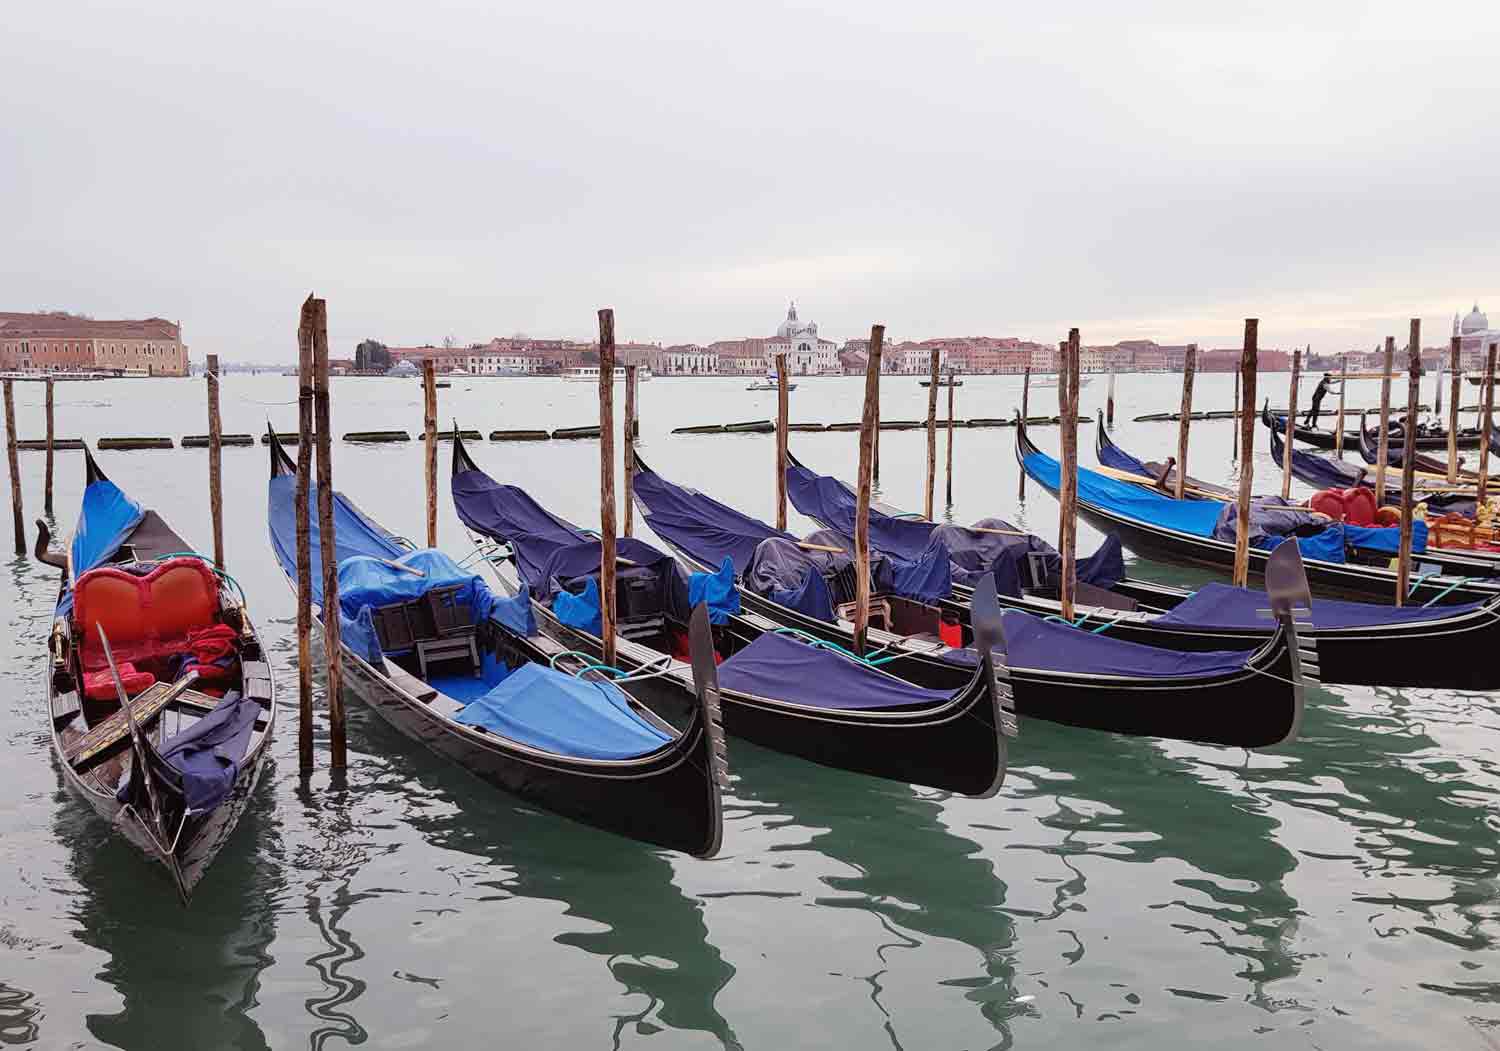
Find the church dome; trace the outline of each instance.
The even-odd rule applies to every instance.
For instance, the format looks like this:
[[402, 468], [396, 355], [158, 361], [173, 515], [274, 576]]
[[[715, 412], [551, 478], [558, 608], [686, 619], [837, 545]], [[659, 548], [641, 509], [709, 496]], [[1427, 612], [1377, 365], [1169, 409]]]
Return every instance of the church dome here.
[[778, 327], [777, 336], [781, 339], [816, 338], [817, 332], [817, 324], [812, 322], [799, 322], [794, 301], [789, 306], [786, 320]]
[[1488, 317], [1478, 309], [1476, 302], [1469, 314], [1464, 318], [1461, 324], [1461, 334], [1468, 334], [1487, 331], [1489, 327]]

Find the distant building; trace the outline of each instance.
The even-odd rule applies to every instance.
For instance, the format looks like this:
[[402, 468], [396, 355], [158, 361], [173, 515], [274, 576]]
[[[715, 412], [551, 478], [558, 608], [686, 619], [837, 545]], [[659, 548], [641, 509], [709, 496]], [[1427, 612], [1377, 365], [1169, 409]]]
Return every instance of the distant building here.
[[744, 339], [718, 341], [709, 345], [707, 349], [716, 357], [720, 374], [761, 375], [774, 367], [774, 359], [769, 357], [764, 339], [748, 338]]
[[719, 355], [709, 347], [705, 347], [693, 344], [667, 346], [659, 355], [657, 372], [666, 375], [716, 375], [719, 371]]
[[188, 347], [182, 342], [180, 324], [159, 318], [103, 321], [66, 313], [24, 313], [0, 312], [0, 370], [36, 373], [67, 371], [108, 371], [143, 375], [184, 376], [189, 374]]
[[835, 374], [842, 371], [838, 358], [836, 343], [819, 338], [817, 323], [799, 321], [794, 301], [789, 306], [787, 316], [778, 329], [776, 335], [766, 341], [765, 353], [767, 366], [771, 365], [778, 354], [785, 354], [789, 371], [794, 374]]
[[1452, 335], [1460, 339], [1460, 359], [1462, 369], [1481, 372], [1485, 366], [1488, 347], [1493, 343], [1500, 343], [1500, 329], [1492, 329], [1486, 314], [1480, 311], [1476, 301], [1469, 314], [1461, 320], [1455, 313]]

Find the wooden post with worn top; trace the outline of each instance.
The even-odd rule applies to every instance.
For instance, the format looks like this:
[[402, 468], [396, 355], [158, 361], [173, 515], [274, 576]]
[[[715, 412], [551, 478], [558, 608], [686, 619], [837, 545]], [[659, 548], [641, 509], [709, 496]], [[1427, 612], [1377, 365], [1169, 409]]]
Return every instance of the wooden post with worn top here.
[[325, 657], [325, 675], [330, 733], [330, 767], [342, 772], [347, 766], [347, 743], [342, 691], [341, 630], [338, 593], [338, 562], [333, 511], [333, 490], [331, 447], [331, 423], [326, 300], [312, 299], [313, 386], [317, 461], [317, 483], [320, 550], [323, 575], [322, 602]]
[[54, 379], [49, 375], [45, 382], [45, 411], [46, 445], [44, 494], [44, 513], [49, 516], [53, 514], [54, 462], [55, 458], [54, 451], [55, 436], [54, 421]]
[[1289, 393], [1288, 413], [1286, 421], [1285, 438], [1282, 461], [1282, 478], [1281, 495], [1283, 499], [1289, 498], [1292, 478], [1292, 457], [1298, 408], [1298, 388], [1302, 358], [1300, 348], [1294, 350]]
[[613, 309], [603, 308], [598, 311], [600, 373], [598, 390], [600, 438], [600, 526], [601, 547], [600, 580], [602, 661], [606, 666], [614, 667], [616, 663], [616, 565], [617, 557], [615, 477], [614, 473], [613, 386], [616, 355]]
[[1174, 497], [1179, 500], [1184, 499], [1185, 483], [1188, 466], [1189, 438], [1197, 348], [1196, 344], [1189, 344], [1185, 355], [1180, 414], [1175, 486]]
[[930, 351], [928, 406], [926, 421], [927, 451], [927, 463], [926, 484], [924, 492], [924, 518], [929, 521], [933, 521], [936, 475], [936, 416], [939, 385], [940, 349], [934, 348]]
[[953, 454], [955, 422], [954, 417], [955, 390], [956, 384], [953, 375], [950, 371], [947, 396], [946, 447], [946, 506], [951, 507], [953, 500]]
[[1249, 523], [1253, 481], [1253, 461], [1258, 343], [1258, 319], [1245, 319], [1241, 364], [1239, 370], [1241, 399], [1238, 407], [1239, 459], [1239, 484], [1237, 504], [1235, 556], [1232, 581], [1236, 586], [1246, 587], [1248, 582], [1249, 560]]
[[634, 450], [637, 425], [638, 365], [628, 363], [625, 367], [625, 402], [623, 428], [623, 522], [622, 535], [628, 537], [633, 536], [633, 487], [635, 471], [635, 457]]
[[1081, 339], [1079, 329], [1073, 328], [1060, 354], [1059, 388], [1059, 410], [1061, 437], [1060, 510], [1059, 552], [1061, 557], [1060, 612], [1064, 619], [1073, 620], [1076, 586], [1077, 463], [1077, 412]]
[[26, 545], [22, 493], [18, 467], [16, 426], [13, 385], [13, 379], [4, 379], [3, 384], [3, 393], [7, 449], [7, 460], [11, 487], [15, 551], [19, 555], [26, 555]]
[[1346, 404], [1345, 393], [1347, 377], [1347, 358], [1343, 357], [1340, 364], [1339, 397], [1335, 430], [1335, 455], [1342, 459], [1345, 425], [1345, 408]]
[[1485, 506], [1487, 498], [1487, 478], [1488, 474], [1490, 437], [1493, 425], [1493, 397], [1497, 351], [1500, 347], [1497, 343], [1491, 342], [1488, 348], [1485, 365], [1483, 394], [1481, 399], [1482, 415], [1479, 425], [1480, 436], [1477, 488], [1477, 503], [1480, 508]]
[[1394, 366], [1394, 337], [1386, 337], [1384, 348], [1384, 360], [1381, 391], [1380, 414], [1380, 430], [1378, 441], [1375, 488], [1377, 503], [1377, 507], [1385, 502], [1386, 498], [1385, 480], [1389, 455], [1389, 423], [1392, 370]]
[[1449, 485], [1456, 485], [1458, 480], [1458, 458], [1457, 443], [1459, 427], [1459, 405], [1461, 394], [1460, 385], [1461, 381], [1460, 362], [1461, 345], [1459, 336], [1451, 336], [1450, 355], [1451, 394], [1449, 413], [1447, 446], [1448, 456], [1447, 481]]
[[298, 330], [299, 360], [298, 431], [299, 435], [295, 475], [296, 559], [297, 588], [298, 698], [299, 713], [298, 734], [299, 768], [304, 776], [311, 773], [313, 766], [313, 722], [311, 636], [312, 571], [310, 549], [310, 515], [309, 500], [312, 470], [313, 420], [312, 296], [303, 304]]
[[870, 566], [869, 515], [875, 454], [875, 438], [878, 432], [879, 413], [878, 409], [881, 353], [885, 326], [877, 324], [872, 327], [869, 349], [861, 423], [856, 496], [857, 500], [854, 542], [854, 558], [856, 578], [856, 606], [854, 632], [854, 652], [862, 657], [866, 651], [871, 595]]
[[1413, 519], [1414, 515], [1413, 494], [1415, 477], [1416, 429], [1415, 423], [1419, 401], [1421, 365], [1420, 350], [1420, 318], [1413, 318], [1410, 322], [1409, 351], [1409, 371], [1407, 421], [1403, 437], [1403, 451], [1400, 530], [1395, 601], [1396, 606], [1404, 605], [1410, 585]]
[[1240, 427], [1239, 423], [1241, 411], [1241, 372], [1236, 368], [1234, 376], [1233, 411], [1232, 419], [1234, 423], [1232, 433], [1232, 461], [1237, 461], [1239, 457], [1240, 437]]
[[[424, 417], [424, 482], [426, 498], [426, 543], [429, 548], [437, 547], [437, 395], [435, 369], [435, 362], [430, 358], [423, 360]], [[457, 425], [455, 421], [455, 441], [457, 441]]]
[[1109, 370], [1106, 405], [1106, 426], [1112, 428], [1114, 420], [1116, 376], [1116, 367], [1112, 364]]
[[786, 371], [786, 354], [780, 353], [775, 356], [775, 364], [777, 375], [777, 408], [775, 462], [776, 528], [785, 532], [787, 524], [787, 479], [789, 407], [788, 386]]
[[225, 567], [222, 494], [222, 427], [220, 410], [219, 363], [217, 354], [209, 354], [206, 359], [205, 374], [208, 404], [208, 475], [214, 561], [217, 569], [223, 571]]
[[[1031, 368], [1028, 363], [1023, 374], [1023, 387], [1021, 397], [1021, 415], [1023, 423], [1029, 419], [1029, 391]], [[1018, 498], [1024, 501], [1026, 485], [1026, 472], [1023, 468], [1019, 473], [1019, 479]]]

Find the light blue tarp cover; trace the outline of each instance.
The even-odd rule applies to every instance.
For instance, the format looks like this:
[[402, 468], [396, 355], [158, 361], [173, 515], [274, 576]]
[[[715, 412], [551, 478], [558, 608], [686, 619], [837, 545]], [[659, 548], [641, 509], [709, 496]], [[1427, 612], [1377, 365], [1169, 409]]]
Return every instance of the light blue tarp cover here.
[[[1231, 505], [1223, 501], [1210, 499], [1178, 500], [1134, 484], [1111, 479], [1085, 468], [1078, 468], [1078, 491], [1080, 501], [1145, 522], [1208, 538], [1214, 538], [1216, 523]], [[1299, 547], [1306, 558], [1343, 563], [1344, 543], [1369, 550], [1395, 552], [1399, 539], [1399, 530], [1392, 528], [1374, 528], [1334, 525], [1315, 536], [1298, 538]], [[1030, 453], [1023, 458], [1026, 469], [1044, 485], [1057, 489], [1060, 470], [1056, 460], [1042, 453]], [[1425, 551], [1427, 533], [1425, 524], [1413, 529], [1413, 551]], [[1267, 542], [1257, 542], [1255, 546], [1265, 549], [1274, 548], [1279, 539], [1267, 538]]]
[[75, 578], [103, 563], [116, 551], [144, 517], [144, 509], [109, 480], [103, 479], [89, 484], [84, 491], [71, 549], [73, 574]]
[[[1200, 587], [1188, 598], [1158, 619], [1157, 623], [1220, 628], [1268, 628], [1276, 622], [1267, 612], [1268, 600], [1264, 591], [1249, 590], [1222, 583], [1210, 583]], [[1311, 621], [1319, 629], [1388, 625], [1436, 620], [1467, 614], [1485, 604], [1480, 602], [1431, 607], [1395, 607], [1387, 605], [1313, 598], [1311, 605]]]
[[674, 739], [633, 712], [619, 689], [607, 683], [581, 680], [539, 664], [529, 663], [516, 670], [490, 692], [468, 704], [455, 718], [460, 723], [478, 727], [549, 752], [587, 759], [618, 760], [635, 758], [657, 750]]
[[[340, 493], [334, 492], [333, 499], [336, 564], [358, 554], [396, 560], [406, 553], [389, 533], [364, 515]], [[295, 579], [296, 563], [295, 475], [283, 474], [270, 478], [268, 492], [268, 524], [273, 548], [281, 565]], [[318, 517], [315, 512], [310, 515], [310, 533], [312, 576], [312, 602], [322, 604], [321, 543]], [[314, 481], [309, 486], [310, 509], [316, 507], [317, 485]]]
[[536, 624], [525, 585], [516, 597], [497, 596], [478, 576], [458, 566], [448, 555], [436, 549], [418, 549], [392, 561], [424, 571], [423, 578], [404, 572], [370, 556], [354, 555], [341, 561], [338, 567], [342, 641], [367, 661], [376, 662], [382, 654], [373, 619], [374, 607], [418, 599], [432, 588], [460, 585], [457, 600], [470, 606], [476, 625], [492, 619], [522, 637], [536, 634]]
[[552, 610], [561, 623], [596, 637], [602, 636], [602, 602], [597, 578], [590, 577], [585, 580], [583, 590], [578, 595], [564, 589], [559, 590], [553, 599]]
[[842, 655], [786, 635], [768, 632], [722, 663], [717, 670], [721, 688], [817, 708], [838, 709], [876, 709], [910, 705], [925, 706], [951, 699], [953, 692], [916, 687]]
[[705, 603], [711, 624], [727, 624], [730, 616], [741, 612], [741, 604], [735, 582], [734, 564], [727, 555], [717, 573], [697, 572], [690, 574], [688, 580], [688, 606], [694, 609], [700, 602]]

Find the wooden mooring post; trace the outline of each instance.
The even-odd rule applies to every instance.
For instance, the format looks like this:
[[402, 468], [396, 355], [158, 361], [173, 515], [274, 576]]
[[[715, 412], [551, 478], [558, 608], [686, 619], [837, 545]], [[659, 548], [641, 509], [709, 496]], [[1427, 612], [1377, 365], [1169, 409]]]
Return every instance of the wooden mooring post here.
[[435, 362], [430, 358], [423, 360], [424, 428], [424, 486], [426, 498], [426, 545], [430, 548], [437, 547], [437, 396]]
[[777, 415], [775, 437], [775, 459], [776, 529], [785, 532], [787, 525], [787, 479], [789, 407], [788, 384], [786, 373], [786, 354], [780, 353], [775, 356], [777, 379]]
[[26, 555], [26, 545], [22, 493], [18, 467], [16, 426], [13, 385], [13, 380], [6, 378], [3, 382], [3, 394], [6, 434], [7, 460], [12, 494], [14, 539], [16, 555]]
[[312, 296], [303, 304], [298, 330], [299, 366], [298, 424], [298, 443], [295, 480], [298, 682], [298, 734], [299, 768], [303, 776], [310, 774], [314, 766], [311, 637], [312, 572], [310, 548], [310, 516], [309, 499], [312, 469], [313, 399], [312, 379], [313, 369], [313, 317]]
[[928, 390], [928, 408], [926, 420], [927, 451], [927, 464], [926, 483], [924, 491], [924, 517], [929, 521], [933, 521], [936, 477], [936, 436], [937, 404], [939, 388], [940, 350], [934, 347], [930, 352], [929, 372], [930, 378]]
[[218, 354], [211, 354], [206, 357], [205, 375], [208, 407], [208, 477], [214, 559], [216, 568], [222, 572], [225, 567], [225, 560], [223, 528], [222, 483], [222, 427], [220, 411], [219, 366]]
[[1384, 351], [1384, 364], [1381, 390], [1380, 413], [1380, 429], [1378, 444], [1375, 484], [1377, 507], [1386, 501], [1385, 481], [1389, 456], [1389, 427], [1391, 379], [1394, 362], [1394, 336], [1385, 338]]
[[1081, 339], [1079, 329], [1072, 328], [1059, 359], [1059, 408], [1061, 440], [1059, 551], [1061, 557], [1060, 614], [1066, 621], [1074, 618], [1076, 578], [1077, 476], [1077, 414]]
[[323, 577], [322, 598], [325, 675], [330, 732], [330, 767], [338, 773], [347, 767], [347, 737], [342, 692], [341, 631], [338, 592], [338, 567], [333, 516], [333, 490], [331, 447], [331, 410], [329, 394], [329, 377], [326, 300], [310, 298], [312, 303], [313, 383], [320, 548]]
[[1114, 420], [1116, 373], [1116, 368], [1112, 365], [1109, 370], [1106, 404], [1106, 427], [1112, 428]]
[[1335, 430], [1335, 454], [1338, 458], [1342, 458], [1345, 426], [1347, 366], [1347, 358], [1342, 358], [1340, 366], [1339, 397]]
[[1185, 353], [1178, 440], [1178, 449], [1174, 495], [1177, 500], [1184, 499], [1185, 485], [1188, 463], [1190, 428], [1197, 348], [1196, 344], [1188, 344]]
[[[1456, 485], [1458, 480], [1458, 459], [1457, 442], [1459, 427], [1459, 414], [1461, 390], [1461, 380], [1460, 361], [1461, 345], [1460, 336], [1451, 336], [1450, 358], [1451, 394], [1449, 412], [1447, 444], [1448, 459], [1447, 478], [1448, 485]], [[1482, 435], [1482, 444], [1487, 444], [1487, 435]]]
[[1283, 499], [1289, 498], [1292, 478], [1292, 458], [1298, 409], [1298, 389], [1302, 357], [1301, 348], [1294, 350], [1290, 383], [1288, 407], [1282, 463], [1282, 476], [1281, 495]]
[[955, 390], [956, 384], [952, 373], [950, 373], [947, 395], [946, 450], [946, 506], [951, 508], [953, 501], [953, 459], [955, 419]]
[[600, 374], [598, 391], [600, 439], [600, 522], [601, 556], [600, 570], [602, 661], [606, 666], [614, 667], [616, 663], [616, 563], [617, 557], [615, 477], [614, 473], [613, 386], [616, 355], [613, 309], [603, 308], [598, 311]]
[[1484, 375], [1484, 386], [1481, 401], [1483, 407], [1479, 427], [1481, 434], [1479, 452], [1477, 490], [1477, 502], [1479, 507], [1484, 507], [1487, 499], [1487, 481], [1489, 462], [1489, 443], [1488, 438], [1493, 424], [1494, 390], [1497, 351], [1500, 345], [1492, 341], [1488, 346]]
[[1235, 422], [1232, 433], [1232, 461], [1239, 460], [1240, 430], [1239, 422], [1241, 411], [1241, 375], [1239, 370], [1235, 370], [1234, 375], [1233, 413], [1232, 418]]
[[625, 396], [623, 436], [623, 522], [622, 535], [628, 537], [633, 536], [633, 488], [635, 472], [635, 440], [637, 428], [638, 365], [628, 364], [625, 368]]
[[1407, 414], [1403, 437], [1403, 453], [1400, 518], [1400, 530], [1395, 601], [1396, 606], [1403, 606], [1410, 586], [1410, 579], [1413, 519], [1414, 515], [1413, 494], [1415, 477], [1416, 421], [1420, 392], [1421, 359], [1420, 354], [1420, 318], [1410, 320], [1409, 349], [1409, 374]]
[[[1029, 390], [1031, 370], [1030, 365], [1026, 365], [1023, 375], [1023, 387], [1021, 397], [1021, 419], [1024, 421], [1029, 419]], [[1023, 468], [1019, 473], [1018, 499], [1024, 500], [1026, 485], [1026, 472]]]
[[1239, 483], [1237, 507], [1235, 554], [1232, 581], [1237, 586], [1246, 588], [1248, 581], [1249, 557], [1249, 526], [1253, 479], [1253, 461], [1258, 343], [1258, 319], [1245, 319], [1241, 364], [1239, 370], [1241, 399], [1238, 406], [1239, 460]]
[[869, 513], [876, 452], [875, 445], [878, 433], [879, 413], [878, 409], [881, 355], [883, 345], [884, 325], [872, 325], [861, 424], [856, 495], [857, 499], [854, 542], [854, 556], [856, 579], [856, 604], [854, 634], [854, 651], [859, 657], [866, 653], [871, 593], [869, 531]]
[[49, 375], [45, 382], [45, 416], [46, 448], [44, 494], [44, 513], [50, 517], [53, 513], [53, 508], [55, 433], [54, 404], [54, 379]]

